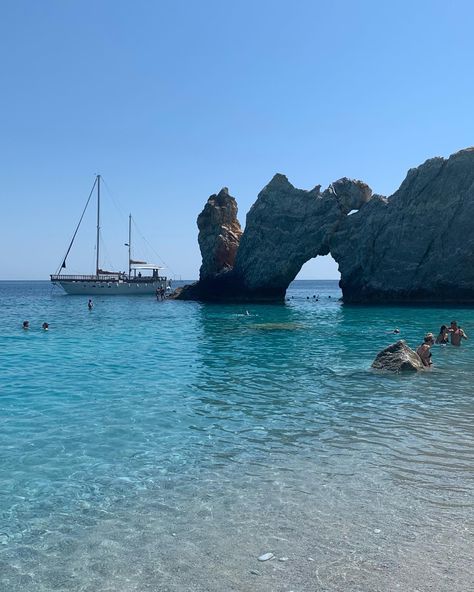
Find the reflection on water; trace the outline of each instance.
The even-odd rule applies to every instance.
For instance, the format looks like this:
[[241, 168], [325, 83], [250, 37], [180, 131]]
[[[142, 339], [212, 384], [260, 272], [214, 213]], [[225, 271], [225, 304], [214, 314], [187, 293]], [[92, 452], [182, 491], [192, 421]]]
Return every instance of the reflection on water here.
[[[425, 333], [452, 319], [452, 310], [440, 308], [354, 307], [341, 305], [335, 282], [295, 282], [285, 305], [208, 305], [135, 298], [97, 299], [91, 315], [80, 298], [58, 296], [42, 284], [3, 284], [1, 393], [0, 590], [282, 590], [391, 590], [395, 589], [468, 590], [472, 549], [469, 527], [473, 503], [473, 409], [471, 379], [474, 349], [468, 341], [461, 349], [435, 347], [433, 371], [414, 376], [389, 376], [369, 370], [375, 354], [393, 340], [392, 327], [401, 327], [401, 336], [414, 348]], [[474, 324], [474, 311], [459, 308], [456, 313], [468, 333]], [[255, 558], [270, 550], [276, 559], [260, 564]], [[28, 317], [33, 329], [25, 334], [18, 327]], [[45, 319], [51, 324], [47, 334], [37, 329]]]

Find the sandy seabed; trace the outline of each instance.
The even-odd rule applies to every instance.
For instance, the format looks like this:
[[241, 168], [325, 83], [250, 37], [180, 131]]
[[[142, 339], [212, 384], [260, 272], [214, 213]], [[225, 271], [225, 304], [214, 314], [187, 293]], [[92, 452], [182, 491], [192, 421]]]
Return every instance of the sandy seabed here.
[[[34, 551], [24, 544], [21, 571], [10, 566], [8, 573], [3, 572], [2, 591], [43, 592], [53, 590], [76, 592], [185, 592], [255, 591], [259, 592], [372, 591], [464, 592], [473, 588], [472, 558], [474, 554], [472, 531], [462, 518], [470, 513], [451, 501], [449, 493], [424, 491], [422, 486], [417, 495], [405, 496], [413, 487], [402, 479], [382, 482], [372, 475], [369, 461], [365, 473], [359, 465], [338, 475], [316, 471], [310, 459], [294, 464], [273, 466], [268, 457], [268, 464], [237, 465], [233, 474], [226, 470], [196, 476], [193, 483], [175, 476], [154, 484], [148, 489], [100, 511], [83, 506], [76, 516], [66, 516], [58, 532], [43, 533], [43, 544]], [[257, 560], [263, 553], [274, 553], [274, 558], [264, 562]]]

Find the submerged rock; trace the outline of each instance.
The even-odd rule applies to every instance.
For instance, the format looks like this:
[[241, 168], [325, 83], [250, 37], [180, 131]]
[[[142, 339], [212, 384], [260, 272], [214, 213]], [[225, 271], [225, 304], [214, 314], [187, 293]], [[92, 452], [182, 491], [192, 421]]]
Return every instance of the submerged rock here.
[[400, 340], [395, 343], [390, 345], [379, 353], [372, 364], [372, 368], [393, 372], [416, 372], [425, 368], [419, 355], [409, 347], [406, 344], [404, 340]]
[[284, 323], [258, 323], [248, 326], [252, 329], [271, 331], [291, 331], [298, 330], [304, 328], [303, 324], [292, 322], [288, 322]]

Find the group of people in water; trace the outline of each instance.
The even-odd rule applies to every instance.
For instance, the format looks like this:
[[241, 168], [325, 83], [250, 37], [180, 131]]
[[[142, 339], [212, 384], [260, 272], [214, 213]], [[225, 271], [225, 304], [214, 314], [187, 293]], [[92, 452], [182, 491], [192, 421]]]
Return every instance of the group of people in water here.
[[425, 335], [423, 342], [417, 349], [416, 352], [420, 357], [424, 366], [429, 368], [432, 364], [432, 359], [431, 347], [435, 344], [445, 345], [449, 343], [454, 346], [459, 347], [461, 344], [463, 339], [467, 340], [468, 338], [463, 329], [458, 325], [457, 321], [451, 321], [450, 326], [442, 325], [439, 332], [438, 336], [435, 338], [434, 334], [430, 332]]
[[[166, 297], [165, 289], [164, 288], [160, 288], [156, 290], [156, 296], [157, 300], [164, 300]], [[24, 320], [22, 324], [22, 329], [26, 330], [30, 329], [30, 324], [28, 320]], [[92, 299], [89, 299], [87, 304], [88, 310], [92, 310], [94, 306]], [[49, 325], [46, 321], [42, 325], [42, 329], [46, 331], [49, 329]]]
[[[23, 330], [29, 330], [30, 328], [30, 324], [28, 320], [24, 320], [26, 321], [23, 321], [22, 326]], [[87, 305], [89, 310], [92, 310], [94, 305], [92, 299], [89, 299]], [[43, 331], [48, 331], [49, 329], [49, 325], [47, 322], [43, 322], [42, 327]]]
[[157, 288], [155, 294], [156, 294], [156, 298], [158, 301], [162, 301], [165, 300], [166, 296], [166, 292], [164, 287], [159, 287], [161, 288]]
[[[457, 321], [451, 321], [450, 326], [442, 325], [436, 338], [433, 333], [429, 332], [424, 337], [423, 343], [417, 348], [416, 352], [421, 359], [424, 366], [429, 368], [432, 364], [432, 359], [431, 347], [435, 344], [446, 345], [450, 343], [454, 346], [459, 347], [463, 339], [467, 341], [468, 337], [462, 327], [458, 325]], [[164, 288], [157, 288], [156, 295], [157, 300], [164, 300], [166, 296]], [[23, 330], [29, 330], [30, 326], [29, 321], [25, 320], [22, 325]], [[94, 305], [92, 299], [89, 299], [87, 305], [89, 310], [92, 310]], [[46, 332], [49, 328], [49, 324], [43, 321], [42, 328]], [[400, 329], [397, 328], [390, 332], [400, 334]], [[249, 316], [248, 310], [245, 315]]]
[[[314, 294], [312, 297], [313, 300], [317, 302], [320, 300], [320, 295], [318, 294]], [[296, 298], [293, 296], [289, 297], [286, 297], [286, 301], [294, 300]], [[310, 296], [306, 296], [306, 300], [310, 300]], [[328, 295], [327, 298], [330, 299], [331, 299], [331, 295]]]
[[[30, 325], [28, 320], [24, 320], [22, 324], [22, 328], [25, 330], [29, 330], [30, 329]], [[49, 325], [47, 322], [43, 322], [42, 327], [43, 330], [46, 331], [49, 329]]]

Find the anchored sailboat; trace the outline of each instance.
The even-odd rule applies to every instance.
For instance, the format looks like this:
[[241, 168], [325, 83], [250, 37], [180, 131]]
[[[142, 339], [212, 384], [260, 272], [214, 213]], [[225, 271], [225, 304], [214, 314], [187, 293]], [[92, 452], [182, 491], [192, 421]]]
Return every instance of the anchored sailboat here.
[[[162, 267], [142, 261], [132, 259], [132, 218], [129, 214], [129, 228], [128, 243], [124, 243], [128, 248], [128, 273], [124, 272], [105, 271], [99, 268], [100, 240], [100, 205], [101, 175], [97, 175], [80, 219], [66, 253], [56, 274], [51, 274], [51, 282], [61, 287], [69, 294], [94, 295], [117, 295], [152, 294], [165, 290], [169, 285], [167, 278], [159, 274]], [[96, 273], [92, 275], [63, 275], [62, 270], [66, 268], [66, 261], [75, 239], [83, 218], [95, 189], [97, 190], [97, 223], [96, 246]]]

